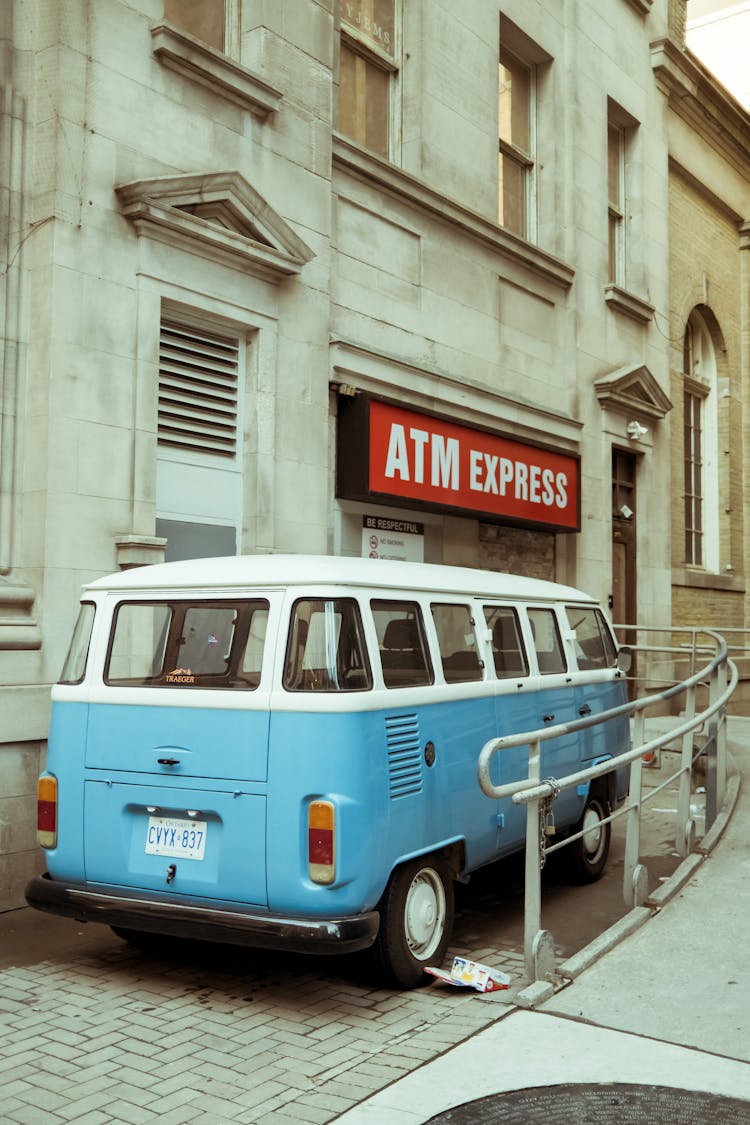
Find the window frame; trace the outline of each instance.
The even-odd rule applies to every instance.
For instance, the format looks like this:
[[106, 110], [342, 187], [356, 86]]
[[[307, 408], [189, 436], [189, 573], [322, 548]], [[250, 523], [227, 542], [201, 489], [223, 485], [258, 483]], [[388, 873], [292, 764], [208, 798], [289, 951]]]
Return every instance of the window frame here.
[[[625, 230], [626, 180], [625, 171], [626, 131], [625, 126], [618, 122], [609, 111], [607, 121], [607, 163], [608, 257], [607, 278], [609, 283], [625, 288], [626, 276], [625, 264], [626, 246]], [[612, 198], [612, 160], [611, 143], [614, 136], [616, 144], [615, 158], [617, 185], [617, 199]]]
[[[441, 670], [446, 683], [450, 684], [479, 682], [485, 679], [485, 662], [483, 658], [477, 633], [477, 626], [474, 606], [465, 602], [441, 601], [430, 601], [430, 611], [437, 644], [437, 653], [440, 659]], [[455, 649], [449, 653], [443, 651], [444, 630], [438, 623], [435, 610], [465, 610], [467, 630], [471, 630], [472, 646], [467, 645], [462, 649]], [[453, 660], [453, 666], [446, 667], [447, 660]], [[471, 659], [472, 655], [475, 659], [475, 664]]]
[[[401, 67], [400, 63], [401, 47], [400, 23], [401, 9], [401, 0], [393, 0], [393, 50], [390, 54], [343, 17], [341, 12], [342, 4], [338, 4], [338, 86], [336, 112], [336, 130], [348, 140], [392, 163], [397, 162], [400, 155], [400, 131]], [[342, 45], [366, 65], [374, 67], [386, 74], [386, 89], [387, 105], [385, 111], [385, 123], [386, 137], [384, 150], [370, 148], [362, 138], [344, 130], [341, 123], [342, 118], [341, 111], [341, 49]]]
[[[433, 659], [425, 625], [425, 615], [421, 603], [413, 598], [392, 598], [370, 598], [369, 605], [378, 645], [378, 657], [384, 685], [388, 690], [399, 690], [405, 688], [416, 688], [431, 687], [435, 682], [435, 673]], [[389, 674], [393, 669], [384, 667], [383, 655], [386, 650], [384, 643], [388, 624], [393, 621], [407, 619], [407, 614], [413, 614], [425, 678], [420, 680], [407, 678], [398, 682], [388, 682], [394, 680]], [[405, 611], [390, 618], [381, 634], [376, 614], [379, 610], [385, 612], [391, 610]], [[404, 670], [418, 672], [419, 668]]]
[[[536, 209], [537, 187], [537, 162], [536, 157], [537, 139], [538, 84], [536, 63], [524, 58], [521, 53], [501, 42], [498, 59], [498, 219], [499, 225], [529, 242], [535, 242], [537, 237], [537, 218]], [[500, 108], [502, 81], [502, 68], [508, 69], [506, 59], [527, 71], [528, 79], [527, 109], [529, 124], [529, 151], [501, 135]], [[523, 202], [524, 210], [522, 230], [518, 230], [504, 221], [502, 185], [504, 179], [501, 170], [505, 160], [515, 169], [520, 169], [523, 180]]]
[[[682, 439], [684, 550], [685, 566], [718, 574], [720, 562], [719, 484], [718, 473], [717, 363], [714, 341], [709, 325], [699, 309], [694, 308], [688, 318], [683, 339], [683, 434]], [[696, 450], [696, 434], [700, 449]]]
[[[569, 671], [569, 662], [564, 643], [559, 614], [555, 606], [545, 605], [533, 605], [525, 607], [527, 620], [533, 644], [532, 649], [534, 653], [537, 670], [540, 676], [566, 675]], [[553, 636], [556, 643], [550, 652], [559, 654], [563, 667], [544, 668], [541, 658], [545, 650], [540, 649], [537, 639], [533, 615], [540, 615], [545, 614], [551, 622], [553, 627]]]
[[[167, 16], [165, 5], [164, 20], [184, 35], [189, 35], [207, 48], [232, 59], [238, 60], [240, 53], [240, 34], [241, 0], [223, 0], [224, 7], [223, 34], [223, 42], [220, 47], [197, 35], [182, 24]], [[206, 1], [211, 4], [211, 0]]]
[[[373, 687], [372, 667], [368, 647], [361, 606], [357, 598], [350, 595], [311, 594], [295, 598], [290, 610], [282, 673], [282, 689], [291, 694], [346, 694], [371, 691]], [[301, 605], [311, 606], [310, 619], [305, 626], [307, 631], [314, 614], [320, 614], [321, 610], [312, 608], [319, 603], [325, 604], [324, 615], [328, 615], [328, 605], [341, 607], [342, 627], [345, 610], [349, 611], [358, 644], [361, 661], [362, 683], [356, 685], [338, 683], [340, 630], [335, 639], [336, 653], [329, 651], [331, 639], [327, 632], [324, 638], [328, 671], [335, 666], [336, 672], [326, 680], [316, 675], [310, 666], [305, 666], [309, 636], [306, 631], [304, 642], [299, 642], [299, 624], [305, 620], [299, 612]], [[296, 682], [300, 676], [303, 682]]]
[[[102, 676], [104, 685], [115, 689], [133, 688], [137, 690], [178, 689], [233, 691], [257, 691], [262, 681], [264, 664], [269, 665], [264, 641], [263, 657], [256, 682], [242, 675], [247, 647], [251, 632], [253, 615], [258, 612], [270, 613], [270, 601], [264, 597], [212, 598], [187, 598], [170, 595], [145, 599], [124, 598], [116, 603], [110, 624]], [[158, 675], [144, 676], [112, 676], [111, 669], [119, 620], [122, 611], [136, 608], [165, 609], [167, 613], [161, 669]], [[211, 609], [234, 610], [235, 614], [225, 672], [189, 671], [190, 679], [180, 666], [179, 651], [169, 659], [171, 647], [180, 642], [180, 636], [175, 634], [176, 623], [182, 630], [188, 613], [192, 610], [207, 610]], [[166, 671], [174, 661], [173, 671]]]

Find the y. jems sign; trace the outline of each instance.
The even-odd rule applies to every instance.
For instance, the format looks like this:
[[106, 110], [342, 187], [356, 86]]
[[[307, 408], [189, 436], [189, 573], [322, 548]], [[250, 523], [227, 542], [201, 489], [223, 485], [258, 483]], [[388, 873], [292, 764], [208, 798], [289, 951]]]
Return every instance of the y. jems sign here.
[[469, 514], [486, 520], [541, 526], [553, 529], [578, 530], [580, 526], [579, 457], [473, 428], [440, 416], [418, 412], [395, 404], [359, 396], [339, 399], [337, 495], [350, 499]]

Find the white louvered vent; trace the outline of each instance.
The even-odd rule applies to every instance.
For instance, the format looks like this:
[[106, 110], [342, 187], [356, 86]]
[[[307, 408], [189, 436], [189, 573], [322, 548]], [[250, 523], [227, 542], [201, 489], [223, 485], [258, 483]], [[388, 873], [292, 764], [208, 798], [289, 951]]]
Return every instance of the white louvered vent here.
[[233, 457], [236, 451], [238, 396], [239, 340], [168, 321], [162, 321], [160, 341], [158, 410], [158, 444], [188, 451]]

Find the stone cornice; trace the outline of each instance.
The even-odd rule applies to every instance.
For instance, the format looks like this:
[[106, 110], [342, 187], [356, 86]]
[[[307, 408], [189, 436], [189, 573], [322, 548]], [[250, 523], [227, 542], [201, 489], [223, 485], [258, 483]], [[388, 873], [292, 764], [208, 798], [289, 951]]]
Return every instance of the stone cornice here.
[[541, 278], [564, 290], [570, 289], [576, 271], [566, 262], [519, 238], [495, 222], [441, 194], [422, 181], [387, 161], [361, 148], [339, 135], [333, 135], [333, 168], [344, 172], [367, 184], [373, 184], [380, 190], [448, 224], [481, 243], [493, 253], [522, 265]]
[[13, 583], [0, 578], [0, 650], [34, 650], [40, 648], [42, 641], [40, 628], [32, 613], [35, 600], [35, 591], [30, 587]]
[[162, 64], [207, 87], [218, 95], [248, 111], [260, 119], [264, 119], [276, 111], [283, 95], [251, 71], [193, 37], [165, 23], [151, 27], [152, 47], [154, 54]]
[[654, 306], [642, 298], [614, 284], [611, 284], [605, 287], [605, 300], [610, 307], [644, 324], [649, 323], [653, 318], [655, 310]]
[[661, 419], [672, 409], [672, 402], [659, 385], [656, 379], [645, 364], [633, 367], [626, 366], [607, 373], [595, 380], [594, 387], [600, 405], [619, 415], [656, 420]]
[[291, 275], [297, 274], [315, 254], [284, 220], [236, 170], [212, 173], [191, 173], [137, 181], [115, 187], [122, 214], [133, 222], [139, 235], [145, 235], [218, 261], [225, 262], [276, 283]]
[[690, 126], [704, 141], [712, 146], [745, 176], [750, 175], [750, 115], [701, 62], [688, 50], [682, 50], [668, 38], [651, 43], [652, 65], [658, 86], [668, 99], [670, 108]]

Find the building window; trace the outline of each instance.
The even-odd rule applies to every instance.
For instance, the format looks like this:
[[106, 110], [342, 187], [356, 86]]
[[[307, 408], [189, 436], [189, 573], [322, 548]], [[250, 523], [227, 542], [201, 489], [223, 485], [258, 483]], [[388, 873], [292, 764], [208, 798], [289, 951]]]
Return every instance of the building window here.
[[157, 430], [157, 511], [156, 534], [167, 538], [166, 560], [235, 554], [239, 548], [238, 537], [242, 508], [242, 476], [239, 444], [240, 378], [245, 348], [241, 338], [216, 331], [198, 320], [191, 323], [166, 316], [162, 318], [160, 339]]
[[612, 284], [623, 286], [625, 278], [624, 264], [625, 220], [624, 200], [625, 196], [625, 129], [610, 118], [608, 123], [608, 281]]
[[500, 224], [523, 238], [531, 239], [535, 236], [534, 205], [536, 86], [536, 71], [534, 66], [526, 63], [501, 44], [499, 67], [499, 207], [498, 220]]
[[239, 0], [164, 0], [164, 17], [167, 22], [220, 52], [235, 55], [237, 46], [239, 22]]
[[695, 309], [689, 318], [684, 338], [683, 363], [684, 373], [683, 416], [684, 515], [685, 529], [685, 561], [687, 565], [718, 571], [719, 561], [718, 477], [717, 466], [716, 367], [713, 345], [707, 325], [699, 312]]
[[339, 131], [357, 143], [386, 158], [392, 158], [394, 143], [394, 90], [398, 74], [396, 47], [396, 0], [341, 0], [339, 8], [341, 34], [340, 53], [338, 121]]

